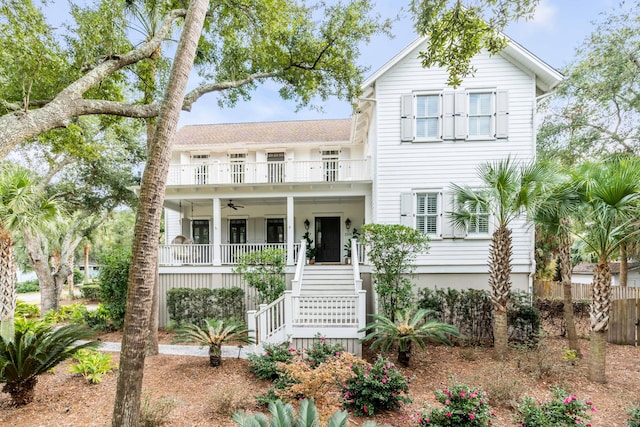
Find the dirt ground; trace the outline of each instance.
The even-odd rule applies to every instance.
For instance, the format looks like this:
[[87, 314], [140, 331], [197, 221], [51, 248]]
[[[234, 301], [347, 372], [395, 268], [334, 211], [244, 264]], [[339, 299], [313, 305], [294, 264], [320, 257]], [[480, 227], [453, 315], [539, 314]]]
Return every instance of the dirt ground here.
[[[640, 349], [629, 346], [609, 345], [607, 349], [607, 385], [592, 383], [587, 379], [588, 340], [580, 340], [584, 357], [576, 367], [563, 360], [565, 340], [545, 337], [540, 351], [512, 349], [506, 362], [496, 362], [491, 357], [490, 349], [437, 346], [415, 353], [411, 368], [405, 370], [405, 374], [414, 378], [409, 388], [413, 403], [396, 412], [383, 413], [375, 417], [376, 421], [398, 427], [414, 426], [411, 417], [424, 405], [437, 405], [432, 391], [446, 387], [454, 376], [458, 381], [483, 388], [488, 393], [496, 414], [494, 426], [514, 426], [512, 403], [526, 394], [540, 400], [548, 398], [553, 385], [560, 385], [580, 398], [593, 401], [597, 409], [592, 415], [592, 426], [625, 426], [627, 408], [640, 402]], [[248, 370], [246, 360], [226, 359], [220, 368], [208, 367], [208, 358], [160, 355], [147, 358], [143, 385], [145, 400], [151, 403], [148, 413], [159, 415], [160, 409], [169, 409], [164, 426], [235, 426], [230, 420], [234, 411], [241, 408], [251, 411], [260, 411], [253, 396], [269, 388], [270, 382], [256, 380]], [[36, 387], [36, 400], [22, 408], [11, 408], [8, 394], [0, 393], [0, 426], [110, 426], [116, 382], [116, 372], [106, 375], [101, 383], [91, 386], [82, 378], [68, 372], [68, 364], [61, 364], [54, 372], [41, 377]], [[359, 426], [366, 420], [352, 416], [349, 426]], [[170, 337], [165, 334], [161, 339], [166, 342]], [[115, 334], [102, 339], [116, 339]], [[118, 361], [118, 354], [113, 354], [114, 361]]]

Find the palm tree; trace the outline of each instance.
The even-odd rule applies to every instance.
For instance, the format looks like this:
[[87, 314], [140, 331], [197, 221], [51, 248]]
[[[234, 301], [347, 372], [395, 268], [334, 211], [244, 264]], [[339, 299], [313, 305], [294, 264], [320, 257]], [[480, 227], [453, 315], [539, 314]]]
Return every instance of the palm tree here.
[[411, 309], [396, 312], [395, 321], [388, 317], [378, 314], [372, 314], [374, 321], [365, 326], [360, 332], [370, 332], [361, 340], [365, 341], [374, 340], [370, 348], [375, 349], [379, 347], [384, 353], [397, 344], [398, 352], [397, 362], [403, 366], [409, 366], [412, 347], [414, 343], [422, 349], [426, 349], [426, 342], [430, 340], [449, 344], [448, 335], [459, 337], [459, 331], [455, 326], [433, 320], [424, 320], [434, 314], [434, 310], [419, 309], [412, 316]]
[[37, 177], [25, 168], [6, 162], [0, 165], [0, 326], [1, 330], [0, 335], [6, 339], [13, 339], [13, 321], [15, 309], [16, 297], [15, 287], [16, 265], [13, 249], [14, 245], [13, 233], [17, 231], [25, 231], [36, 232], [49, 220], [57, 215], [57, 206], [51, 199], [47, 199], [41, 189], [37, 184]]
[[219, 320], [205, 319], [205, 327], [203, 328], [193, 324], [189, 324], [179, 329], [177, 333], [176, 342], [195, 342], [202, 346], [209, 345], [209, 350], [210, 366], [215, 367], [220, 365], [222, 361], [221, 354], [222, 345], [234, 342], [249, 344], [254, 343], [254, 339], [251, 337], [250, 332], [244, 325], [232, 322], [226, 322]]
[[39, 375], [49, 371], [63, 361], [72, 357], [77, 350], [84, 348], [95, 348], [98, 344], [97, 340], [78, 344], [78, 340], [85, 340], [90, 338], [94, 335], [90, 330], [75, 324], [66, 325], [56, 329], [41, 323], [31, 323], [31, 326], [16, 328], [14, 337], [10, 340], [4, 338], [0, 339], [0, 382], [6, 383], [1, 390], [10, 394], [13, 404], [20, 407], [33, 401], [35, 386]]
[[616, 255], [621, 245], [638, 237], [640, 230], [638, 226], [638, 211], [640, 200], [640, 163], [635, 158], [618, 158], [600, 163], [588, 163], [583, 166], [578, 181], [581, 195], [586, 207], [586, 232], [580, 237], [588, 248], [597, 258], [597, 263], [594, 269], [592, 299], [590, 307], [590, 341], [589, 378], [594, 381], [605, 382], [606, 352], [606, 336], [608, 328], [611, 303], [611, 276], [609, 260]]
[[572, 220], [579, 214], [581, 205], [578, 190], [573, 182], [565, 180], [552, 188], [545, 196], [543, 201], [537, 206], [534, 216], [534, 221], [542, 232], [555, 237], [558, 243], [557, 248], [558, 264], [563, 291], [563, 312], [570, 349], [574, 351], [577, 357], [581, 357], [573, 312], [572, 286], [571, 273], [573, 264], [571, 254], [573, 241], [571, 233]]
[[550, 178], [545, 167], [534, 162], [520, 165], [511, 156], [506, 159], [484, 163], [478, 167], [477, 173], [481, 183], [476, 187], [452, 185], [456, 200], [456, 210], [450, 213], [453, 226], [465, 228], [479, 220], [479, 214], [489, 214], [495, 220], [495, 229], [492, 236], [489, 252], [489, 281], [493, 313], [494, 357], [500, 359], [506, 356], [508, 339], [507, 310], [511, 285], [512, 231], [510, 227], [515, 220], [519, 219], [537, 203], [543, 192], [543, 186]]

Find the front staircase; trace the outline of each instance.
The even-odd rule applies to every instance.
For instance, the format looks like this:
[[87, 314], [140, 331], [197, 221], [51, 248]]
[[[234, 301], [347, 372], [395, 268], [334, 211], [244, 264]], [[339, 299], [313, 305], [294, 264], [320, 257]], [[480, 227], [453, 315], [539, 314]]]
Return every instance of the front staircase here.
[[[303, 258], [298, 260], [291, 290], [285, 291], [284, 295], [268, 305], [261, 305], [259, 310], [248, 312], [248, 329], [255, 331], [256, 351], [260, 352], [264, 343], [277, 344], [288, 341], [295, 347], [307, 347], [310, 340], [319, 335], [328, 340], [339, 341], [350, 348], [359, 347], [359, 340], [364, 335], [358, 331], [366, 325], [366, 292], [362, 288], [358, 263], [351, 265], [343, 265], [323, 264], [307, 265]], [[352, 240], [352, 253], [357, 253], [356, 241]], [[304, 240], [299, 254], [305, 254]]]

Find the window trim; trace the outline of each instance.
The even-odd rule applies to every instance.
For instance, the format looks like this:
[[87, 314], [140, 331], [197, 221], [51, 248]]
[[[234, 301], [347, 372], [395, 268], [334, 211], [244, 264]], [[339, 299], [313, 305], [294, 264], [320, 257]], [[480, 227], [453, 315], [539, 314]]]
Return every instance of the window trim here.
[[[424, 233], [426, 235], [432, 240], [443, 240], [442, 233], [443, 229], [442, 225], [443, 215], [443, 189], [432, 189], [421, 189], [412, 191], [413, 199], [413, 228]], [[432, 234], [417, 228], [418, 208], [418, 197], [421, 195], [426, 195], [429, 194], [436, 194], [437, 212], [432, 215], [436, 217], [436, 232]], [[429, 215], [425, 214], [420, 214], [420, 216], [426, 217]]]
[[[466, 97], [467, 119], [466, 117], [467, 125], [467, 132], [466, 141], [475, 141], [482, 140], [480, 141], [495, 140], [496, 138], [496, 128], [497, 124], [496, 122], [497, 108], [496, 89], [479, 89], [469, 89], [465, 91], [467, 96]], [[489, 114], [475, 114], [472, 116], [471, 111], [471, 95], [475, 94], [486, 94], [490, 96], [491, 105]], [[489, 135], [471, 135], [470, 132], [471, 127], [470, 124], [472, 117], [485, 117], [489, 115], [490, 123]]]
[[[412, 142], [442, 142], [443, 130], [442, 128], [443, 124], [443, 91], [422, 91], [413, 93], [413, 107], [414, 111], [412, 119], [414, 123], [413, 128], [414, 137]], [[430, 116], [418, 117], [418, 97], [430, 97], [434, 96], [438, 97], [438, 111], [436, 116]], [[417, 127], [418, 119], [425, 118], [432, 118], [437, 117], [437, 136], [433, 137], [428, 136], [424, 137], [418, 137], [417, 133], [418, 125]]]

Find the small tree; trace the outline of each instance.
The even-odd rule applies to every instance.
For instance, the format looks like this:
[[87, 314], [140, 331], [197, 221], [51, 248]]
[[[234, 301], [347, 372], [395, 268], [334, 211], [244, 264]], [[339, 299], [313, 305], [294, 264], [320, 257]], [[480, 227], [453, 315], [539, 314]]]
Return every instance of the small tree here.
[[373, 276], [375, 290], [378, 294], [382, 313], [395, 322], [395, 313], [411, 307], [413, 297], [412, 284], [410, 277], [414, 268], [413, 263], [419, 253], [426, 253], [429, 248], [429, 237], [425, 234], [412, 228], [401, 225], [391, 224], [367, 224], [363, 227], [362, 240], [367, 249], [367, 257], [375, 269]]
[[267, 248], [261, 251], [248, 252], [241, 255], [238, 261], [238, 265], [234, 271], [243, 275], [248, 285], [256, 289], [258, 293], [258, 303], [271, 303], [282, 295], [286, 287], [285, 276], [285, 251], [278, 249]]
[[131, 260], [131, 249], [123, 247], [116, 247], [99, 257], [99, 262], [102, 266], [98, 278], [100, 286], [100, 299], [103, 301], [105, 309], [109, 312], [109, 316], [116, 328], [120, 328], [124, 322], [126, 306], [126, 300], [128, 285], [128, 278]]

